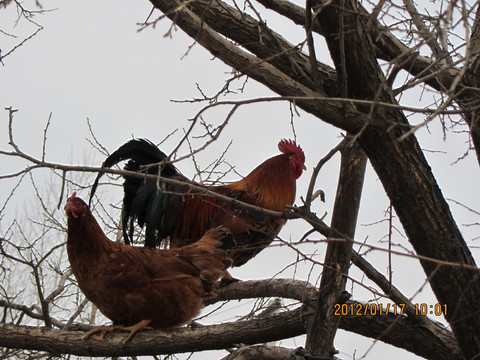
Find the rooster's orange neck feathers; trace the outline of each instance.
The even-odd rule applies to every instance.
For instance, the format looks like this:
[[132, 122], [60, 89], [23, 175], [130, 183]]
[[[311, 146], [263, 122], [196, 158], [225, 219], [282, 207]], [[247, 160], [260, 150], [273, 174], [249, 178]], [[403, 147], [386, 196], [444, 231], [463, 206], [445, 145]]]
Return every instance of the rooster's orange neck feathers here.
[[296, 180], [294, 171], [291, 166], [288, 154], [281, 154], [267, 160], [261, 164], [243, 179], [234, 183], [225, 186], [231, 190], [245, 191], [256, 199], [258, 206], [277, 211], [283, 211], [286, 204], [293, 204], [296, 192]]

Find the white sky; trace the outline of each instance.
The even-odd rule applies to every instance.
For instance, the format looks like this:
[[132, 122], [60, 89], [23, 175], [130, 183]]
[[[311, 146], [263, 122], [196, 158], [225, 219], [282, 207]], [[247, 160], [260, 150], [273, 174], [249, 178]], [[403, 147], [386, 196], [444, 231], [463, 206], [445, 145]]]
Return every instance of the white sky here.
[[[99, 141], [111, 152], [131, 137], [145, 137], [157, 143], [178, 127], [178, 132], [161, 147], [168, 154], [190, 124], [189, 120], [206, 104], [173, 103], [172, 99], [189, 99], [200, 96], [196, 84], [208, 95], [212, 95], [222, 87], [231, 70], [196, 44], [184, 58], [193, 41], [179, 30], [172, 33], [173, 38], [163, 37], [170, 27], [170, 21], [162, 20], [156, 27], [137, 32], [140, 24], [152, 10], [149, 2], [117, 2], [109, 0], [100, 2], [44, 1], [43, 6], [56, 9], [33, 19], [44, 27], [40, 33], [3, 60], [5, 66], [0, 66], [0, 148], [9, 151], [7, 134], [8, 114], [3, 108], [10, 106], [20, 110], [15, 114], [14, 131], [17, 144], [30, 155], [40, 157], [44, 127], [51, 113], [46, 156], [47, 161], [68, 164], [100, 165], [104, 157], [92, 150], [85, 138], [89, 138], [87, 117]], [[198, 156], [199, 166], [206, 166], [233, 140], [226, 160], [243, 176], [268, 157], [277, 154], [278, 139], [293, 137], [288, 103], [274, 102], [243, 107], [235, 114], [218, 142]], [[437, 123], [430, 126], [430, 133], [424, 129], [417, 132], [423, 147], [432, 151], [426, 154], [446, 198], [455, 200], [479, 211], [480, 196], [478, 191], [479, 169], [473, 151], [456, 165], [451, 164], [467, 150], [465, 133], [449, 132], [445, 143]], [[301, 205], [299, 197], [305, 194], [313, 165], [340, 141], [340, 131], [301, 111], [294, 119], [297, 141], [305, 150], [307, 171], [298, 181], [296, 203]], [[378, 246], [388, 231], [386, 222], [368, 226], [383, 219], [388, 205], [381, 183], [369, 166], [356, 239]], [[287, 248], [276, 246], [263, 252], [245, 266], [233, 270], [233, 275], [244, 280], [294, 276], [293, 268], [282, 271], [286, 264], [295, 262], [296, 254]], [[416, 261], [394, 256], [394, 284], [411, 297], [420, 289], [413, 302], [435, 303], [430, 290], [422, 287], [425, 277]], [[360, 358], [371, 345], [366, 359], [383, 359], [386, 355], [415, 356], [341, 331], [335, 340], [342, 359]], [[4, 55], [35, 29], [23, 19], [13, 28], [16, 15], [14, 6], [0, 10], [0, 29], [17, 36], [16, 38], [0, 33], [0, 47]], [[318, 214], [331, 213], [338, 175], [339, 156], [335, 156], [321, 171], [317, 186], [326, 192], [327, 203], [317, 202], [314, 207]], [[480, 221], [477, 215], [454, 203], [449, 204], [474, 254], [478, 256], [477, 242], [471, 240], [478, 236], [478, 226], [463, 226]], [[35, 193], [27, 183], [13, 198], [0, 222], [0, 236], [5, 231], [9, 223]], [[296, 241], [310, 228], [301, 221], [291, 221], [281, 233], [282, 239]], [[229, 96], [234, 99], [273, 95], [269, 90], [249, 79], [244, 94]], [[121, 202], [121, 189], [109, 186], [98, 189], [106, 204]], [[372, 252], [367, 257], [386, 275], [387, 257], [386, 252]], [[226, 107], [205, 113], [204, 120], [219, 124], [231, 108]], [[22, 162], [1, 157], [2, 175], [22, 168]], [[0, 180], [0, 200], [3, 205], [14, 183], [10, 180]], [[352, 299], [365, 301], [372, 299], [372, 294], [359, 287], [354, 287]], [[187, 160], [176, 165], [187, 177], [195, 174], [192, 162]], [[300, 249], [306, 253], [317, 252], [317, 260], [322, 262], [324, 246], [304, 246]], [[311, 265], [305, 264], [297, 269], [296, 278], [307, 279]], [[268, 23], [289, 29], [291, 25], [273, 18]], [[300, 41], [302, 34], [292, 28], [290, 41]], [[35, 179], [46, 186], [47, 175], [39, 172]], [[315, 267], [309, 281], [316, 282], [321, 269]], [[395, 241], [410, 249], [406, 240], [395, 233]], [[287, 346], [302, 346], [303, 338], [294, 343], [282, 342]], [[198, 353], [192, 359], [211, 358], [207, 353]], [[352, 270], [351, 275], [360, 281], [364, 280], [358, 271]], [[88, 191], [79, 191], [81, 197], [88, 198]], [[54, 189], [54, 198], [59, 196], [59, 187]], [[34, 9], [31, 1], [24, 6]]]

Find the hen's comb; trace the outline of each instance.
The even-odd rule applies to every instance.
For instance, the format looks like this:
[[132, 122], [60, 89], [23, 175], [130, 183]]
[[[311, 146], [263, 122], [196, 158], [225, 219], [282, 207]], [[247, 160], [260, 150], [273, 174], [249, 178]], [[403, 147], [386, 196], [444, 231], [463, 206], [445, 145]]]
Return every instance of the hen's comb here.
[[70, 198], [67, 199], [67, 202], [73, 201], [76, 197], [76, 191], [74, 191]]

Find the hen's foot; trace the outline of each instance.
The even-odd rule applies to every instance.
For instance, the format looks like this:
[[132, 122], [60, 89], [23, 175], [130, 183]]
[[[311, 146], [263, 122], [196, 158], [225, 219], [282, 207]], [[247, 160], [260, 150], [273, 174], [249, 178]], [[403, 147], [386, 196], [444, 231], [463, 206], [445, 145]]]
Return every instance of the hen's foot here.
[[142, 331], [149, 331], [153, 330], [153, 328], [147, 325], [152, 321], [150, 320], [141, 320], [141, 321], [134, 325], [126, 327], [125, 326], [123, 330], [130, 331], [130, 333], [128, 337], [123, 341], [124, 344], [130, 341], [137, 332]]
[[123, 341], [124, 344], [130, 341], [136, 333], [140, 331], [144, 331], [153, 330], [153, 328], [147, 325], [152, 321], [150, 320], [142, 320], [135, 325], [129, 326], [119, 325], [103, 326], [90, 330], [87, 334], [82, 337], [83, 341], [87, 340], [91, 335], [101, 332], [100, 337], [103, 341], [107, 333], [112, 332], [116, 330], [126, 331], [130, 332], [129, 336]]

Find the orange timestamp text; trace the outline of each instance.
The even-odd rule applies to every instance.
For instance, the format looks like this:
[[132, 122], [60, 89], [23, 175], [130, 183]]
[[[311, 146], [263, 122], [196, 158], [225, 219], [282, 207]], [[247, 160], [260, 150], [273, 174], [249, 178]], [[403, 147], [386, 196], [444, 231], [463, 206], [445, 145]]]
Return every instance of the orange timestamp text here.
[[[342, 304], [334, 304], [334, 316], [371, 316], [392, 314], [393, 315], [404, 315], [405, 308], [405, 304], [394, 304], [354, 303], [346, 303]], [[447, 304], [433, 304], [431, 305], [423, 303], [418, 304], [413, 304], [415, 315], [424, 316], [429, 315], [434, 315], [438, 316], [447, 314]]]

